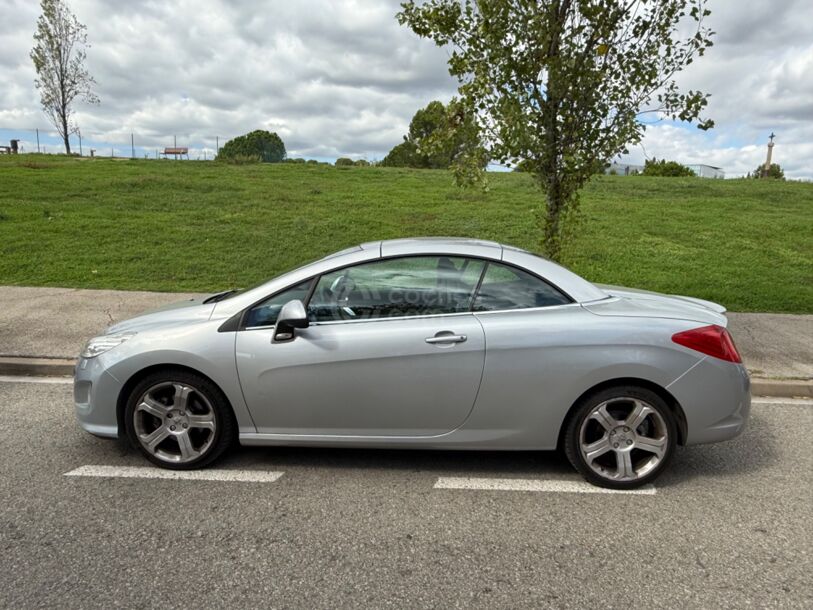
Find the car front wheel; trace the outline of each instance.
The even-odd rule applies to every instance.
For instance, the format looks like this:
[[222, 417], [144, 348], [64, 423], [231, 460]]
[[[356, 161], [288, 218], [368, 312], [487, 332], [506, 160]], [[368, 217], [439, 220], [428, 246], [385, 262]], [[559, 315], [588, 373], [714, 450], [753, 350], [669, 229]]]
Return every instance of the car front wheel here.
[[224, 395], [210, 380], [185, 371], [154, 372], [146, 377], [135, 386], [128, 401], [125, 412], [128, 437], [147, 459], [161, 467], [173, 469], [191, 469], [206, 466], [218, 458], [229, 446], [233, 440], [235, 427], [231, 410]]
[[650, 389], [634, 386], [620, 386], [603, 390], [589, 396], [579, 404], [566, 425], [564, 441], [565, 452], [570, 462], [589, 482], [603, 487], [617, 489], [632, 489], [652, 482], [664, 469], [673, 455], [676, 443], [677, 429], [674, 415], [663, 399]]

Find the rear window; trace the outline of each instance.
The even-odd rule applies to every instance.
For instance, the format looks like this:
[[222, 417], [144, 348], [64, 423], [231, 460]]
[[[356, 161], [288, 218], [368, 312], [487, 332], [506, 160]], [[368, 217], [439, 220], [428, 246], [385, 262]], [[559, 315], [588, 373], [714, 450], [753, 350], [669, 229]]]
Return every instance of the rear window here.
[[490, 311], [535, 308], [567, 304], [571, 302], [569, 298], [557, 289], [546, 282], [534, 276], [519, 269], [495, 263], [489, 263], [474, 303], [474, 311]]

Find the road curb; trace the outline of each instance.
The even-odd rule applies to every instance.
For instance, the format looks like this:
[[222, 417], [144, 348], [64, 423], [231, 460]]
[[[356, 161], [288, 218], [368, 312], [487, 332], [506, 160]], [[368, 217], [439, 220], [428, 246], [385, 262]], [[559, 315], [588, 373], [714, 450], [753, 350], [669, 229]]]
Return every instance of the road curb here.
[[49, 358], [21, 357], [10, 357], [4, 356], [0, 358], [0, 375], [17, 376], [49, 377], [72, 376], [74, 372], [75, 360], [71, 359]]
[[[0, 375], [15, 376], [50, 377], [72, 376], [74, 372], [75, 360], [55, 358], [15, 357], [0, 357]], [[796, 397], [813, 398], [813, 380], [793, 380], [758, 378], [751, 378], [751, 393], [755, 396], [762, 396], [791, 398]]]
[[755, 396], [762, 396], [792, 398], [809, 398], [813, 397], [813, 381], [807, 380], [792, 380], [753, 378], [751, 380], [751, 393]]

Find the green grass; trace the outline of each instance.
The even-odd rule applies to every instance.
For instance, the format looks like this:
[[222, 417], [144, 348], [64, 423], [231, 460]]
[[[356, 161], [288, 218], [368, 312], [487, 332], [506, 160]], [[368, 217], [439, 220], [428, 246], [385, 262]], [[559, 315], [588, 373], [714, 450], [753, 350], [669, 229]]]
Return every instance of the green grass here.
[[[0, 284], [182, 291], [210, 291], [251, 284], [344, 247], [369, 240], [420, 235], [459, 235], [492, 239], [538, 251], [538, 231], [533, 210], [541, 198], [528, 175], [491, 174], [489, 194], [463, 192], [453, 187], [450, 174], [442, 171], [290, 165], [227, 165], [193, 162], [70, 159], [53, 156], [0, 156]], [[601, 176], [593, 180], [583, 193], [583, 223], [567, 248], [565, 264], [588, 279], [715, 300], [736, 311], [813, 312], [813, 184], [760, 181]]]

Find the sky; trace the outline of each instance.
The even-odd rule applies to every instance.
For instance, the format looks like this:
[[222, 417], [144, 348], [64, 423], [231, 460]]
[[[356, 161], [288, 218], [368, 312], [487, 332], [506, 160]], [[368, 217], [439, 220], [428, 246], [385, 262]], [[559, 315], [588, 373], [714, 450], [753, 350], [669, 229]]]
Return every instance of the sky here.
[[[455, 94], [457, 82], [447, 74], [448, 52], [397, 24], [398, 1], [384, 0], [172, 0], [68, 0], [73, 11], [89, 30], [88, 69], [96, 80], [100, 106], [77, 105], [77, 120], [83, 135], [83, 149], [96, 148], [99, 154], [130, 154], [130, 133], [134, 138], [137, 155], [152, 155], [163, 146], [189, 146], [192, 158], [210, 158], [217, 143], [255, 129], [275, 130], [284, 140], [289, 156], [332, 160], [339, 156], [372, 160], [383, 158], [391, 147], [400, 142], [415, 111], [433, 99], [447, 101]], [[648, 157], [667, 158], [690, 164], [703, 163], [722, 167], [728, 177], [742, 175], [764, 162], [768, 135], [776, 132], [774, 158], [792, 178], [813, 179], [813, 1], [803, 0], [710, 0], [708, 24], [716, 33], [714, 46], [679, 76], [680, 86], [713, 94], [706, 113], [717, 125], [705, 134], [692, 125], [661, 121], [649, 126], [642, 145], [633, 147], [621, 162], [642, 163]], [[30, 54], [39, 8], [36, 0], [0, 0], [0, 140], [20, 137], [26, 150], [36, 149], [35, 127], [47, 152], [58, 152], [57, 140], [39, 106]]]

